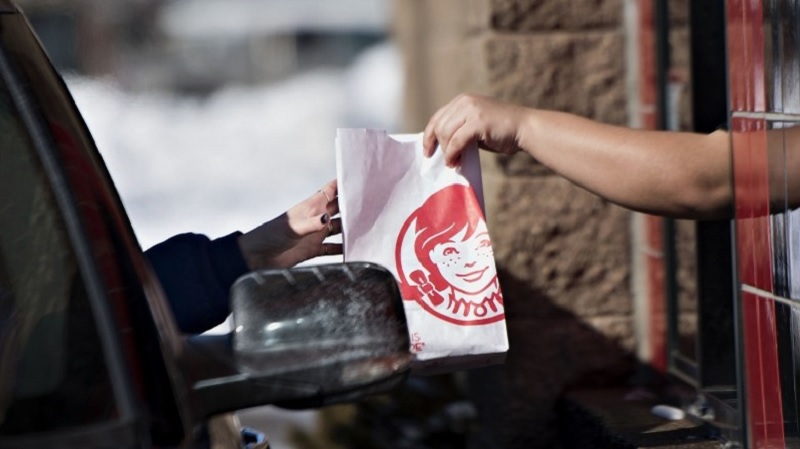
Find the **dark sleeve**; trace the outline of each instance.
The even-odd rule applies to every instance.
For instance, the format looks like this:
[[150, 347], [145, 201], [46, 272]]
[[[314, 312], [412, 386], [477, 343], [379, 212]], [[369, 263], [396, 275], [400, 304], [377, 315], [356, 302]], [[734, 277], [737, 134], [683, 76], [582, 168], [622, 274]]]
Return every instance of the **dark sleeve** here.
[[237, 278], [249, 271], [238, 246], [237, 239], [242, 233], [236, 232], [229, 235], [213, 240], [203, 235], [190, 233], [177, 235], [149, 249], [145, 252], [159, 279], [167, 296], [177, 323], [183, 333], [201, 333], [223, 322], [229, 314], [228, 298], [230, 287]]

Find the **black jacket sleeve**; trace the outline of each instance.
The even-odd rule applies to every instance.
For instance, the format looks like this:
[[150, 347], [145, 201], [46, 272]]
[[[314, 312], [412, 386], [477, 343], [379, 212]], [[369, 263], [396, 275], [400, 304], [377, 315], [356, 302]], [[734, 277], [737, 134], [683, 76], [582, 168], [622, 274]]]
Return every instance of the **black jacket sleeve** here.
[[201, 333], [223, 322], [230, 312], [228, 298], [230, 287], [237, 278], [249, 271], [238, 246], [237, 239], [242, 233], [236, 232], [213, 240], [203, 235], [190, 233], [177, 235], [149, 249], [145, 252], [163, 287], [170, 303], [177, 323], [183, 333]]

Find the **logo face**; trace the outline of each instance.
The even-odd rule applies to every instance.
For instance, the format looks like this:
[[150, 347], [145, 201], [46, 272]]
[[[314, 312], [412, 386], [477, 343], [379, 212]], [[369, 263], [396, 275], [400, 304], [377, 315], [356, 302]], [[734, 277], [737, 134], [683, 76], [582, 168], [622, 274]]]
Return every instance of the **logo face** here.
[[433, 194], [407, 218], [398, 236], [396, 246], [396, 267], [404, 299], [415, 300], [429, 313], [447, 322], [462, 325], [476, 325], [493, 323], [504, 319], [503, 297], [499, 287], [491, 243], [483, 215], [476, 198], [470, 187], [456, 184], [447, 187]]

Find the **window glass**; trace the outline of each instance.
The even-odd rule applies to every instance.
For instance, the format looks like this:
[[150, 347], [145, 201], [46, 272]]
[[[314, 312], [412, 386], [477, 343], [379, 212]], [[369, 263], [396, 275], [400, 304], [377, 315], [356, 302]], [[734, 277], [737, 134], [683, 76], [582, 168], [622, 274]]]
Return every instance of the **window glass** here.
[[109, 379], [100, 342], [84, 285], [74, 257], [61, 215], [54, 200], [52, 189], [40, 165], [27, 134], [7, 93], [6, 86], [0, 82], [0, 213], [0, 368], [0, 437], [61, 429], [109, 420], [116, 412]]
[[[775, 115], [775, 119], [768, 120], [767, 146], [770, 223], [770, 251], [772, 267], [772, 293], [784, 300], [775, 302], [774, 314], [781, 399], [780, 407], [773, 407], [782, 413], [784, 423], [783, 432], [789, 446], [796, 446], [800, 433], [800, 402], [797, 391], [800, 374], [798, 362], [800, 358], [800, 309], [797, 302], [800, 297], [798, 235], [800, 220], [800, 212], [797, 208], [800, 161], [797, 149], [800, 127], [800, 69], [798, 65], [800, 46], [800, 5], [796, 1], [778, 0], [763, 1], [764, 13], [764, 50], [765, 90], [767, 101], [767, 110]], [[771, 368], [766, 365], [759, 367], [763, 372]]]

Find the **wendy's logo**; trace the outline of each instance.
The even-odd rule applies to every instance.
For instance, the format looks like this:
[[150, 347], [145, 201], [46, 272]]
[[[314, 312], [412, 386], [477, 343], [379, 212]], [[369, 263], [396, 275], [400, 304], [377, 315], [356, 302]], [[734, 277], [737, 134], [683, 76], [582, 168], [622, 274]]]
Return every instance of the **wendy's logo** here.
[[402, 294], [405, 299], [417, 301], [426, 311], [439, 318], [448, 322], [461, 325], [476, 325], [493, 323], [504, 319], [503, 298], [498, 283], [491, 243], [483, 215], [473, 191], [466, 185], [454, 184], [436, 192], [408, 217], [401, 229], [396, 242], [396, 266]]

